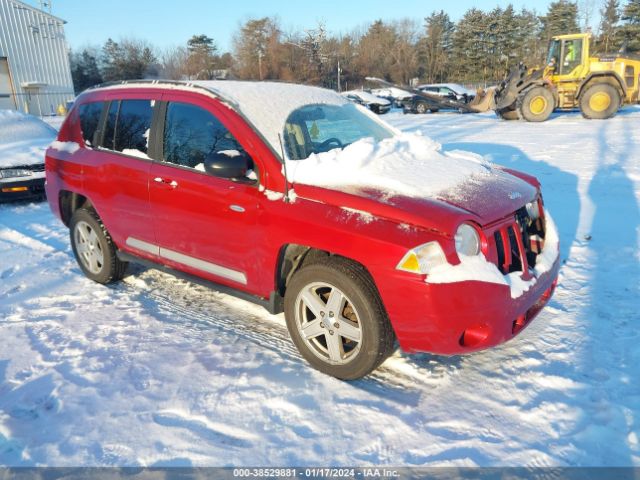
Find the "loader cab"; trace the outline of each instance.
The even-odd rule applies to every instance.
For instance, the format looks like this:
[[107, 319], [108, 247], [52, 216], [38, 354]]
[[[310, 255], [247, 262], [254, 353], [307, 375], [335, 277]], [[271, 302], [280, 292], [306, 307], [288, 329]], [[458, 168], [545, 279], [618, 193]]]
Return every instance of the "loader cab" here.
[[554, 78], [559, 81], [579, 78], [583, 75], [583, 71], [587, 65], [589, 56], [589, 34], [577, 34], [575, 35], [567, 35], [555, 37], [551, 40], [547, 58], [547, 67]]

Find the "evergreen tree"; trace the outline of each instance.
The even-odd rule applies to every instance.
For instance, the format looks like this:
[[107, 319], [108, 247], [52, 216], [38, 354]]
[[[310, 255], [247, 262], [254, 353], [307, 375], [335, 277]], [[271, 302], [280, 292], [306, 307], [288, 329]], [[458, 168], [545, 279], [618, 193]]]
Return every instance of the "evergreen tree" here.
[[458, 23], [455, 31], [453, 44], [452, 55], [455, 66], [452, 77], [463, 80], [482, 83], [486, 83], [489, 77], [487, 46], [489, 36], [488, 31], [488, 15], [476, 8], [472, 8], [465, 13]]
[[606, 1], [601, 10], [601, 21], [599, 29], [600, 33], [598, 41], [599, 49], [603, 52], [608, 52], [614, 50], [618, 45], [618, 35], [620, 16], [619, 7], [620, 9], [619, 0], [606, 0]]
[[623, 24], [621, 28], [621, 33], [628, 50], [632, 52], [636, 52], [640, 51], [640, 0], [629, 0], [624, 7], [622, 14], [622, 18]]
[[109, 38], [103, 47], [101, 58], [101, 69], [102, 75], [105, 81], [112, 81], [132, 79], [140, 79], [153, 77], [157, 75], [157, 60], [149, 45], [145, 42], [140, 40], [126, 39], [118, 43]]
[[85, 89], [103, 82], [102, 76], [99, 71], [95, 52], [85, 48], [81, 53], [71, 53], [70, 56], [71, 70], [74, 87], [76, 93], [79, 93]]
[[425, 18], [425, 35], [419, 43], [419, 59], [422, 64], [422, 68], [420, 73], [424, 75], [429, 83], [442, 82], [446, 80], [449, 67], [455, 25], [451, 20], [448, 14], [442, 11], [432, 13], [429, 17]]
[[577, 4], [566, 0], [559, 0], [550, 4], [546, 15], [541, 18], [543, 28], [542, 35], [543, 41], [548, 42], [553, 36], [567, 34], [575, 33], [579, 31], [578, 20], [578, 9]]
[[217, 50], [214, 40], [206, 35], [193, 35], [188, 41], [187, 44], [188, 57], [186, 63], [187, 74], [190, 79], [209, 80], [215, 78], [215, 71], [218, 62], [218, 58], [216, 54]]

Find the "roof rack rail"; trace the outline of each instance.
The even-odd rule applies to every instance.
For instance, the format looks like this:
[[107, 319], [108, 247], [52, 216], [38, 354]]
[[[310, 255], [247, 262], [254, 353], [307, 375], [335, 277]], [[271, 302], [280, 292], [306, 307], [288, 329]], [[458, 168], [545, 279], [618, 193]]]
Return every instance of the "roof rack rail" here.
[[204, 87], [196, 82], [190, 81], [169, 80], [157, 79], [136, 79], [134, 80], [123, 80], [107, 82], [88, 87], [85, 91], [93, 90], [115, 86], [121, 86], [141, 84], [160, 85], [169, 85], [180, 86], [199, 89], [203, 90], [210, 94], [213, 94], [225, 102], [235, 107], [238, 107], [237, 103], [224, 95], [216, 89]]

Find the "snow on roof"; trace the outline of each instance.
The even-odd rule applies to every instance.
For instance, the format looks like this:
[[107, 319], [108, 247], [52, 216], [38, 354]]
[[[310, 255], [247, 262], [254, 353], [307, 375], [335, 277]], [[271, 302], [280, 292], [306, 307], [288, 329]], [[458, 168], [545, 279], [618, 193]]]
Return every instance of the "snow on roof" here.
[[36, 117], [11, 110], [0, 110], [0, 168], [24, 165], [30, 165], [44, 162], [44, 152], [47, 146], [55, 139], [57, 131]]
[[226, 81], [198, 81], [192, 83], [207, 89], [234, 104], [232, 106], [246, 117], [255, 127], [277, 153], [281, 153], [281, 148], [278, 134], [282, 134], [286, 120], [293, 111], [305, 105], [316, 104], [345, 105], [350, 101], [333, 91], [316, 87], [286, 83], [268, 82]]
[[341, 92], [343, 96], [353, 95], [368, 103], [373, 103], [381, 105], [388, 105], [391, 103], [385, 99], [368, 92], [360, 90], [352, 90], [350, 91]]
[[413, 96], [413, 93], [394, 87], [388, 87], [384, 88], [371, 89], [371, 91], [374, 95], [383, 96], [387, 96], [392, 97], [396, 99], [400, 99], [409, 97]]
[[445, 87], [450, 89], [459, 94], [475, 95], [476, 92], [465, 87], [459, 84], [453, 83], [438, 83], [436, 84], [424, 84], [417, 87], [419, 89], [429, 87]]

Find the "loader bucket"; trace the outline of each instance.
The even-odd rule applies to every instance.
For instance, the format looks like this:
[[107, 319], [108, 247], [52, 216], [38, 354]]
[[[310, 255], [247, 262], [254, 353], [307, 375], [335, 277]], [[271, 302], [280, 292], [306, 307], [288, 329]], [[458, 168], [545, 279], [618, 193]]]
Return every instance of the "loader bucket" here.
[[469, 103], [469, 107], [476, 112], [484, 112], [495, 109], [495, 87], [491, 87], [485, 90], [479, 88], [475, 98]]

